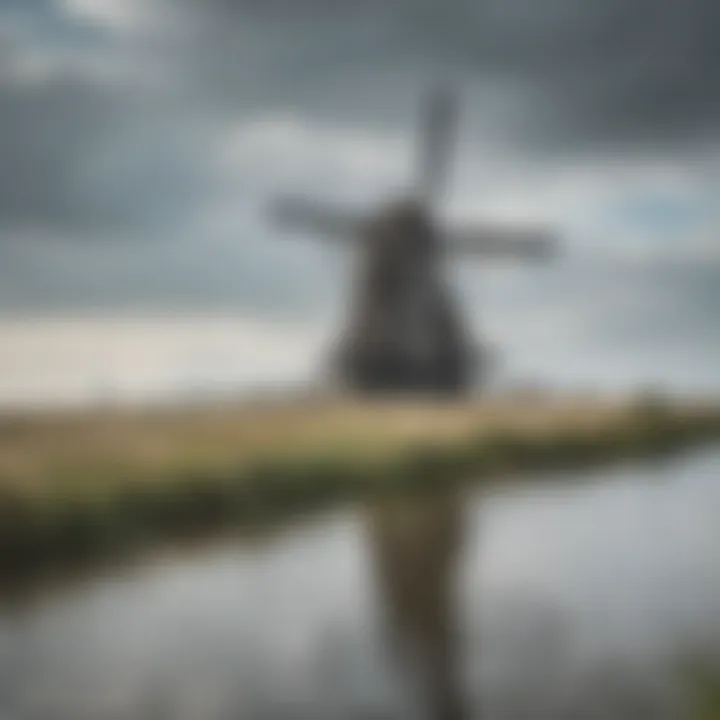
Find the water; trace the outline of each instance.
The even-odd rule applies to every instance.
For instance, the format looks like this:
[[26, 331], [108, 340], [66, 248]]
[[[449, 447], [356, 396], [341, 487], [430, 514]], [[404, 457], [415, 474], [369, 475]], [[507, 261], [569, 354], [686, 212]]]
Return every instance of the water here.
[[684, 699], [678, 670], [690, 655], [720, 652], [720, 450], [699, 452], [661, 465], [651, 463], [580, 474], [582, 483], [551, 475], [501, 489], [477, 489], [424, 500], [400, 500], [345, 509], [259, 540], [229, 540], [189, 553], [168, 556], [0, 611], [0, 718], [13, 720], [156, 719], [407, 718], [509, 720], [524, 718], [681, 718]]

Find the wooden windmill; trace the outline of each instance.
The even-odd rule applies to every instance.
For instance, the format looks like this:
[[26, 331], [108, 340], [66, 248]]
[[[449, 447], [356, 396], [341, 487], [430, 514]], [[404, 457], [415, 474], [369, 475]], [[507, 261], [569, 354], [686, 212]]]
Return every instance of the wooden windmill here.
[[356, 245], [360, 261], [351, 304], [351, 314], [332, 361], [341, 383], [362, 393], [418, 393], [451, 394], [466, 391], [472, 383], [486, 376], [486, 352], [478, 351], [466, 330], [442, 275], [444, 254], [477, 258], [510, 257], [537, 260], [549, 258], [553, 250], [553, 238], [543, 229], [480, 226], [440, 228], [435, 219], [437, 205], [448, 176], [456, 127], [456, 101], [451, 93], [443, 90], [430, 93], [419, 134], [416, 181], [407, 196], [393, 200], [369, 218], [339, 211], [299, 198], [279, 200], [273, 207], [273, 218], [286, 227], [299, 229], [327, 238]]

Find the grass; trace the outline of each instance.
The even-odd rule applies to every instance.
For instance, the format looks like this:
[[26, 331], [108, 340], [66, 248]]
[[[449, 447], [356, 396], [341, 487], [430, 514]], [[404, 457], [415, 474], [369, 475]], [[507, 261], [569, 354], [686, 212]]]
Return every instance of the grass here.
[[686, 691], [687, 707], [685, 714], [688, 720], [720, 720], [720, 673], [718, 672], [717, 661], [707, 660], [698, 663], [697, 659], [683, 668], [681, 674]]
[[143, 546], [154, 539], [184, 535], [234, 523], [256, 523], [295, 510], [372, 493], [423, 488], [462, 479], [486, 477], [521, 470], [569, 467], [674, 450], [698, 441], [720, 436], [720, 410], [704, 407], [675, 407], [648, 397], [640, 403], [574, 401], [522, 402], [362, 404], [320, 402], [258, 407], [60, 414], [52, 416], [12, 416], [0, 420], [0, 571], [12, 576]]
[[720, 720], [720, 687], [716, 681], [713, 683], [707, 683], [698, 688], [693, 699], [691, 712], [689, 720]]

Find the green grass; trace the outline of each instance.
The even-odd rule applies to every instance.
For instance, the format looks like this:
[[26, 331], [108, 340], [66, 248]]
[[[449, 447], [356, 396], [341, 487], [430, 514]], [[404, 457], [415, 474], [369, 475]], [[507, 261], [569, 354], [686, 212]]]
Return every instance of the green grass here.
[[[213, 426], [225, 439], [221, 448], [196, 447], [187, 424], [173, 417], [134, 420], [121, 429], [115, 418], [95, 421], [54, 419], [51, 424], [26, 420], [0, 428], [0, 478], [0, 572], [8, 577], [129, 551], [161, 539], [180, 537], [238, 524], [253, 524], [329, 503], [381, 493], [402, 492], [529, 470], [561, 469], [675, 451], [701, 441], [720, 437], [720, 410], [679, 408], [655, 401], [610, 408], [576, 407], [534, 413], [527, 409], [513, 413], [453, 407], [396, 409], [388, 408], [362, 409], [362, 431], [339, 432], [342, 423], [323, 412], [300, 414], [291, 432], [277, 430], [277, 441], [273, 444], [272, 418], [266, 422], [262, 442], [240, 442], [244, 431], [255, 429], [252, 418], [226, 420]], [[155, 427], [167, 432], [174, 426], [177, 454], [168, 453], [160, 464], [156, 454], [148, 453], [147, 435]], [[7, 437], [18, 439], [32, 462], [24, 463]], [[99, 451], [96, 436], [114, 439]], [[305, 442], [288, 443], [288, 437], [299, 437], [301, 428]], [[402, 417], [406, 431], [396, 431]], [[317, 424], [323, 431], [310, 433]], [[108, 425], [120, 434], [115, 438]]]
[[683, 669], [681, 675], [687, 694], [687, 709], [686, 714], [687, 720], [720, 720], [720, 676], [715, 662], [700, 662], [696, 661], [687, 664]]
[[717, 683], [710, 686], [706, 686], [699, 690], [693, 704], [694, 706], [689, 720], [720, 720], [720, 688]]

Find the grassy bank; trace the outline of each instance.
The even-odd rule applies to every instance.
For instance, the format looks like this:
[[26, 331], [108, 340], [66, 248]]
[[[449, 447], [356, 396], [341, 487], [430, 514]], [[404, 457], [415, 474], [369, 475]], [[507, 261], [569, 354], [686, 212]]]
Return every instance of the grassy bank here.
[[686, 720], [720, 720], [720, 674], [717, 659], [704, 658], [700, 656], [686, 665], [681, 673], [685, 687], [687, 704]]
[[705, 679], [695, 684], [688, 720], [720, 720], [720, 684], [716, 678], [711, 679]]
[[569, 467], [675, 450], [702, 440], [720, 437], [720, 410], [706, 408], [674, 407], [659, 403], [523, 402], [505, 400], [472, 404], [434, 404], [352, 405], [330, 402], [285, 406], [76, 414], [36, 417], [8, 417], [0, 420], [0, 572], [17, 574], [130, 549], [157, 539], [192, 533], [231, 523], [253, 523], [297, 509], [371, 493], [430, 487], [456, 480], [485, 477], [521, 470]]

